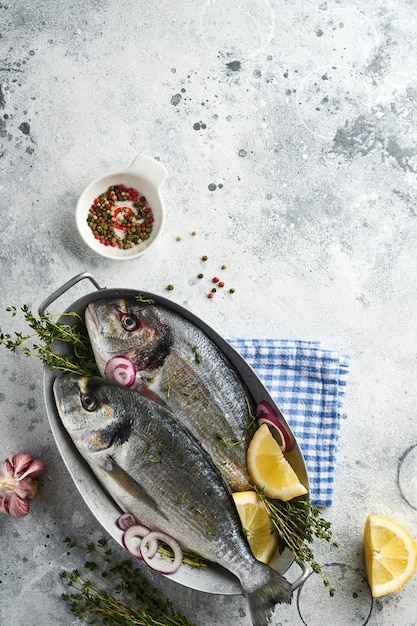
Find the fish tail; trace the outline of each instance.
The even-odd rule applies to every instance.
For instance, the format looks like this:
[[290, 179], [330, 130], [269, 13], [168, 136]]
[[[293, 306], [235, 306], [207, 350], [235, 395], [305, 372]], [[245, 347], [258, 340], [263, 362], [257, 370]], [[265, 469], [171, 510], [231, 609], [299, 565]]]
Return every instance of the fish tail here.
[[[244, 595], [248, 602], [251, 614], [253, 626], [266, 626], [276, 604], [281, 603], [290, 603], [292, 598], [292, 586], [282, 575], [266, 565], [260, 564], [262, 569], [259, 579], [255, 572], [255, 578], [247, 585], [242, 584]], [[256, 585], [256, 579], [261, 580], [260, 584]]]

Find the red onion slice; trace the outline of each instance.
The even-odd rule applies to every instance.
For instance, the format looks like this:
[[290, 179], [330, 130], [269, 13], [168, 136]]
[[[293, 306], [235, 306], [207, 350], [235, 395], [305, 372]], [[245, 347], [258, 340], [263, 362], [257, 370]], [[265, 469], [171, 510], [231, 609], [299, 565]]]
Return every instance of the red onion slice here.
[[125, 387], [130, 387], [135, 382], [137, 370], [135, 363], [127, 356], [119, 355], [121, 356], [114, 356], [109, 359], [106, 364], [104, 374], [105, 378], [109, 381]]
[[[140, 550], [141, 556], [145, 563], [154, 570], [164, 574], [171, 574], [176, 572], [182, 563], [183, 554], [180, 546], [177, 541], [168, 535], [162, 532], [154, 531], [144, 537], [140, 545]], [[174, 554], [174, 558], [172, 562], [170, 562], [165, 559], [154, 559], [155, 553], [151, 556], [151, 550], [146, 547], [148, 544], [152, 545], [152, 542], [160, 540], [167, 544]]]
[[[150, 533], [149, 528], [141, 525], [135, 524], [134, 526], [130, 526], [124, 533], [123, 537], [123, 541], [126, 548], [134, 557], [142, 558], [141, 550], [143, 538], [148, 536]], [[157, 551], [158, 547], [157, 541], [149, 541], [145, 542], [149, 545], [149, 554], [153, 553], [153, 557]], [[139, 537], [140, 542], [136, 541]]]
[[262, 414], [258, 419], [258, 425], [265, 423], [269, 426], [274, 437], [277, 441], [280, 447], [283, 452], [291, 450], [292, 446], [292, 442], [289, 434], [286, 429], [283, 425], [274, 415], [268, 414]]
[[128, 528], [137, 524], [136, 519], [132, 513], [128, 513], [121, 514], [117, 521], [117, 525], [121, 530], [126, 531]]
[[273, 406], [267, 401], [262, 401], [257, 405], [256, 410], [257, 415], [261, 414], [265, 414], [272, 415], [276, 416], [276, 412]]
[[256, 412], [258, 416], [258, 423], [259, 427], [262, 423], [266, 423], [270, 428], [272, 433], [279, 444], [283, 452], [291, 450], [292, 446], [291, 438], [288, 432], [284, 426], [280, 421], [272, 404], [267, 401], [261, 401], [256, 408]]

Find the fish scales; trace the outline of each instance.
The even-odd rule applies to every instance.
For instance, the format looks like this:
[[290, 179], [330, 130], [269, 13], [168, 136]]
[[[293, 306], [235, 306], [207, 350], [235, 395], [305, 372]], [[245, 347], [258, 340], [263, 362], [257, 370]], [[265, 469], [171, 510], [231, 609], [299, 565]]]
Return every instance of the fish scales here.
[[242, 491], [250, 488], [250, 480], [246, 467], [246, 453], [251, 434], [249, 429], [250, 419], [247, 392], [234, 370], [228, 363], [215, 345], [200, 328], [190, 321], [165, 307], [140, 303], [133, 298], [123, 299], [107, 299], [90, 303], [86, 310], [86, 324], [99, 371], [104, 377], [106, 365], [112, 356], [126, 356], [135, 363], [141, 380], [167, 403], [176, 415], [199, 440], [221, 470], [233, 491]]
[[279, 574], [254, 558], [242, 529], [228, 485], [208, 454], [184, 425], [178, 421], [171, 411], [138, 392], [109, 383], [98, 377], [84, 378], [64, 373], [55, 379], [54, 392], [58, 411], [64, 426], [81, 454], [108, 493], [123, 510], [132, 512], [140, 522], [151, 529], [163, 531], [177, 539], [182, 546], [201, 556], [226, 568], [239, 579], [250, 607], [254, 626], [265, 626], [275, 604], [291, 601], [291, 585]]

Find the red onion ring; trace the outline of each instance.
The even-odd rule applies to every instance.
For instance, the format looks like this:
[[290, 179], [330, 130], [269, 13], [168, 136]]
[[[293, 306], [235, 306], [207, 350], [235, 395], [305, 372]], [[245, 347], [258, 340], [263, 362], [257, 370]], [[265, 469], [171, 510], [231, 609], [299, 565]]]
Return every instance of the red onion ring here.
[[[154, 570], [164, 574], [171, 574], [177, 571], [182, 563], [183, 554], [180, 546], [177, 541], [168, 535], [162, 532], [154, 531], [145, 536], [142, 540], [140, 546], [140, 550], [141, 556], [145, 563]], [[155, 552], [151, 557], [151, 548], [147, 549], [147, 543], [151, 546], [153, 541], [158, 541], [158, 540], [162, 541], [168, 545], [174, 554], [174, 558], [172, 562], [169, 562], [164, 559], [161, 561], [159, 558], [157, 565], [154, 560]]]
[[109, 359], [106, 364], [104, 374], [105, 378], [109, 381], [125, 387], [130, 387], [135, 382], [137, 370], [135, 363], [127, 356], [119, 355], [118, 356], [114, 356]]
[[127, 512], [121, 515], [120, 516], [117, 521], [117, 525], [121, 530], [126, 531], [128, 528], [137, 524], [136, 519], [132, 513]]
[[265, 422], [271, 430], [272, 434], [277, 441], [280, 447], [283, 452], [291, 450], [292, 446], [292, 442], [289, 434], [281, 422], [276, 418], [272, 415], [265, 414], [258, 418], [258, 424], [259, 426]]
[[264, 414], [275, 415], [276, 417], [276, 412], [273, 406], [267, 401], [262, 401], [257, 405], [256, 409], [256, 413], [259, 414]]
[[[148, 527], [136, 524], [131, 526], [124, 532], [123, 539], [124, 544], [127, 550], [135, 557], [142, 558], [142, 544], [145, 538], [146, 538], [151, 534]], [[151, 558], [150, 555], [154, 556], [158, 549], [158, 545], [157, 540], [150, 539], [145, 541], [148, 546], [148, 557]], [[139, 544], [134, 540], [138, 538], [141, 540]]]

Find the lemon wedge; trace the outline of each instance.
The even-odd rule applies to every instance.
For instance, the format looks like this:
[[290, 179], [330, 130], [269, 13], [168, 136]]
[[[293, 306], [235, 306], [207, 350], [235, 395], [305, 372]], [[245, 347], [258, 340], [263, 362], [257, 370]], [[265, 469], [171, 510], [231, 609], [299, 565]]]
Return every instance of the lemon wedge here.
[[261, 488], [267, 497], [287, 501], [297, 496], [303, 495], [308, 493], [306, 488], [300, 481], [297, 475], [292, 467], [285, 457], [280, 447], [268, 428], [267, 424], [262, 424], [257, 430], [248, 446], [247, 457], [247, 467], [252, 479], [257, 486]]
[[365, 563], [368, 581], [373, 597], [379, 597], [400, 590], [413, 575], [417, 568], [417, 544], [408, 532], [400, 525], [391, 519], [375, 515], [369, 515], [365, 521], [363, 537]]
[[264, 563], [268, 563], [278, 546], [279, 539], [269, 516], [258, 494], [254, 491], [246, 491], [244, 492], [235, 492], [232, 494], [242, 525], [244, 531], [248, 540], [250, 547], [255, 558]]

